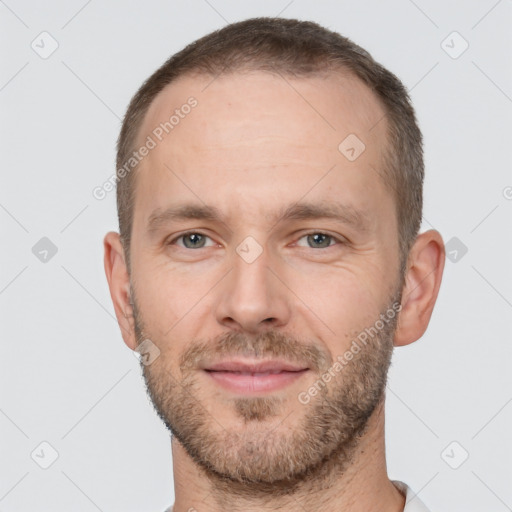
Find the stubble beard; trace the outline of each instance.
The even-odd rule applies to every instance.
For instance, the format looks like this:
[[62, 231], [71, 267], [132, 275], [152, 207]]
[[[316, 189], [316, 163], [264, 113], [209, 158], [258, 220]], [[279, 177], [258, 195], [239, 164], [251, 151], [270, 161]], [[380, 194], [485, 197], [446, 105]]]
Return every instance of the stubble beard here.
[[[269, 331], [252, 338], [238, 332], [230, 332], [211, 341], [191, 343], [180, 359], [180, 374], [172, 375], [162, 356], [149, 365], [140, 364], [148, 392], [157, 413], [171, 433], [192, 459], [215, 484], [218, 489], [253, 497], [257, 494], [266, 499], [270, 491], [274, 497], [292, 492], [306, 481], [327, 483], [335, 474], [341, 474], [352, 464], [359, 441], [367, 429], [369, 420], [378, 406], [383, 403], [388, 370], [393, 350], [393, 339], [398, 317], [398, 313], [345, 364], [337, 377], [324, 386], [319, 386], [318, 393], [306, 404], [301, 404], [295, 394], [288, 396], [239, 397], [231, 399], [229, 403], [238, 422], [243, 421], [243, 428], [230, 428], [215, 418], [204, 401], [196, 364], [199, 358], [207, 356], [240, 355], [251, 357], [281, 357], [291, 361], [306, 362], [308, 367], [313, 369], [318, 379], [333, 365], [332, 357], [316, 344], [304, 342], [276, 331]], [[133, 296], [134, 302], [135, 332], [139, 341], [149, 337]], [[383, 312], [390, 310], [392, 304], [401, 301], [398, 292]], [[283, 414], [283, 408], [289, 407], [291, 402], [293, 408], [287, 415]], [[306, 391], [312, 383], [308, 382], [302, 391]], [[291, 419], [296, 420], [290, 428]]]

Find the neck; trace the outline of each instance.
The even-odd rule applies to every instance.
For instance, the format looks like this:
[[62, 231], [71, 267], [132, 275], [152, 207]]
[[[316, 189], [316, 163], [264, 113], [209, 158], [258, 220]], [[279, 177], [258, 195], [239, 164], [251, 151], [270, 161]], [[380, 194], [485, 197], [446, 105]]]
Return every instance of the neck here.
[[366, 512], [370, 510], [379, 510], [383, 512], [402, 512], [405, 505], [405, 499], [388, 478], [385, 457], [384, 428], [384, 401], [381, 401], [370, 418], [365, 432], [352, 448], [353, 452], [349, 467], [339, 464], [336, 453], [317, 471], [287, 493], [272, 493], [272, 485], [269, 484], [267, 493], [259, 491], [252, 493], [250, 488], [238, 489], [242, 485], [224, 481], [205, 472], [188, 454], [180, 443], [173, 437], [172, 444], [175, 496], [173, 512], [204, 511], [212, 512], [235, 511], [253, 512], [265, 510], [285, 510], [291, 512], [311, 512], [321, 510], [325, 512]]

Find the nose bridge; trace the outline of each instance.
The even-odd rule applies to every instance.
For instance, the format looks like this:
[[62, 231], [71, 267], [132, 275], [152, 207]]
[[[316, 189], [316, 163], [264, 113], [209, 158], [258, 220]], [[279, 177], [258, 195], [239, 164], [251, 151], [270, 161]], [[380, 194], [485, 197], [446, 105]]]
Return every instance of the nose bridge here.
[[270, 322], [275, 327], [282, 325], [289, 320], [289, 311], [285, 289], [268, 268], [272, 263], [270, 253], [249, 236], [236, 249], [233, 254], [232, 265], [232, 270], [227, 277], [220, 292], [217, 305], [216, 312], [218, 322], [247, 331], [255, 332], [268, 327]]

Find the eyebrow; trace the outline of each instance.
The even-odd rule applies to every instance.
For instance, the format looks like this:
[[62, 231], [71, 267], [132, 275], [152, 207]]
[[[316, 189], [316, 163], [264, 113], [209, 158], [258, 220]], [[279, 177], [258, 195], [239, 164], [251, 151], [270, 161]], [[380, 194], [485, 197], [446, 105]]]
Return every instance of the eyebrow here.
[[[361, 232], [369, 231], [370, 220], [368, 215], [365, 211], [357, 209], [350, 205], [345, 205], [341, 203], [320, 203], [298, 202], [281, 209], [273, 218], [275, 222], [272, 228], [280, 222], [290, 220], [312, 220], [325, 218], [335, 220], [348, 225]], [[169, 207], [164, 210], [157, 209], [152, 212], [148, 220], [146, 229], [149, 234], [154, 234], [162, 227], [173, 221], [198, 220], [226, 223], [219, 209], [213, 206], [194, 204], [183, 204]]]

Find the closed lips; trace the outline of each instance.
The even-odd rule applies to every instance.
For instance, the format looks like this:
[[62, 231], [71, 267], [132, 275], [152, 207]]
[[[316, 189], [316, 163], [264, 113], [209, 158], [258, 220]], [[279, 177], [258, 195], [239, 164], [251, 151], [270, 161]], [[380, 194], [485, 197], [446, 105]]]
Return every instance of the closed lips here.
[[203, 369], [212, 372], [229, 372], [244, 375], [262, 375], [277, 374], [285, 372], [299, 372], [307, 370], [307, 367], [279, 361], [271, 361], [255, 363], [250, 363], [238, 361], [225, 361], [210, 365]]
[[[277, 371], [258, 372], [236, 371], [229, 371], [229, 373], [237, 374], [242, 375], [263, 376], [273, 374], [277, 374], [289, 372], [291, 372], [287, 370], [275, 370]], [[205, 370], [208, 371], [212, 371], [223, 372], [221, 371], [227, 372], [227, 370]], [[302, 370], [294, 370], [297, 372], [304, 371]]]
[[232, 359], [205, 366], [203, 369], [217, 384], [228, 391], [238, 394], [268, 393], [282, 389], [294, 382], [310, 370], [305, 366], [301, 366], [283, 361], [274, 360], [272, 361], [250, 361], [238, 359], [236, 360]]

